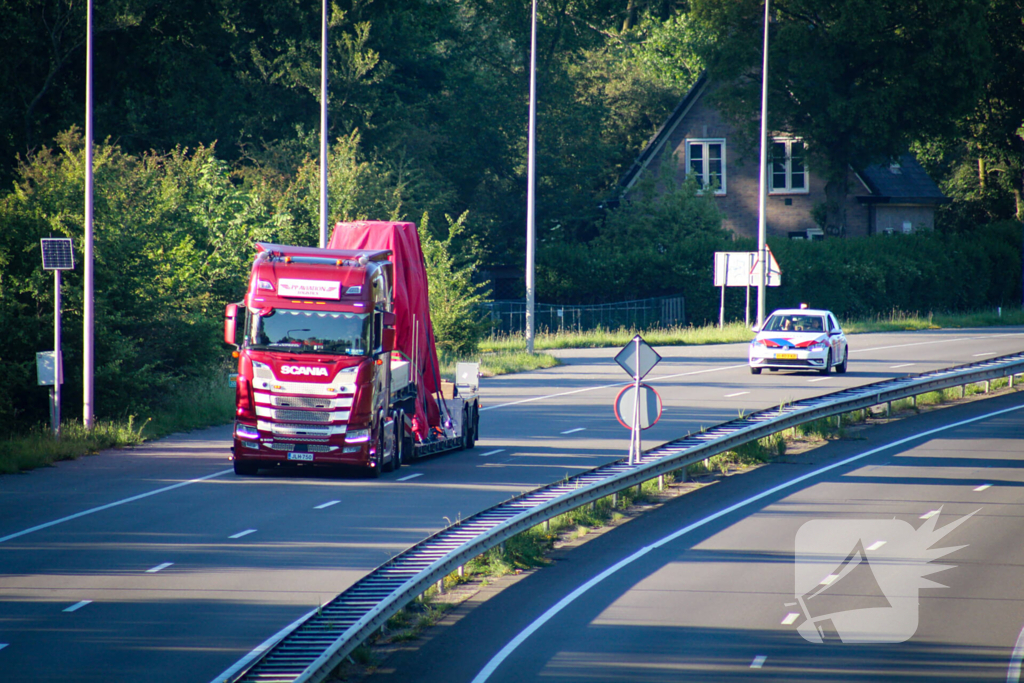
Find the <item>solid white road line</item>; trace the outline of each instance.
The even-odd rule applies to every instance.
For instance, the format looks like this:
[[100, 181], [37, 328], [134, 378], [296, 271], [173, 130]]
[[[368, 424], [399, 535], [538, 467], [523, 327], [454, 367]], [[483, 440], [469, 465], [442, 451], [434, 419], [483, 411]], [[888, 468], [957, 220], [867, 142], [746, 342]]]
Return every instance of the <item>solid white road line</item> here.
[[[835, 469], [840, 468], [875, 454], [946, 431], [1004, 414], [1022, 410], [1024, 405], [1003, 409], [939, 427], [906, 437], [822, 467], [754, 495], [696, 521], [635, 552], [597, 575], [570, 593], [536, 619], [503, 647], [483, 668], [471, 683], [485, 683], [499, 666], [525, 641], [559, 613], [608, 577], [643, 557], [650, 552], [712, 522], [754, 503]], [[1018, 639], [1018, 646], [1024, 656], [1024, 647]], [[1017, 663], [1019, 673], [1020, 658]]]
[[789, 625], [793, 624], [800, 615], [800, 613], [788, 613], [787, 615], [781, 622], [782, 625]]
[[759, 655], [755, 656], [750, 666], [751, 669], [758, 669], [762, 668], [768, 656]]
[[146, 573], [156, 573], [161, 571], [173, 565], [173, 562], [166, 562], [146, 570]]
[[742, 392], [738, 392], [730, 394], [723, 396], [726, 398], [731, 398], [749, 394], [751, 392], [747, 391], [740, 391]]
[[586, 428], [576, 428], [561, 432], [562, 435], [566, 435], [582, 431], [586, 431]]
[[315, 507], [314, 509], [325, 509], [341, 502], [338, 500], [333, 500], [324, 503]]
[[980, 492], [992, 487], [992, 483], [987, 483], [974, 488], [973, 490], [977, 492]]
[[413, 479], [417, 477], [423, 476], [423, 473], [414, 473], [416, 474], [411, 474], [401, 478], [397, 479], [396, 481], [400, 482], [407, 481]]
[[256, 529], [249, 529], [242, 531], [228, 537], [231, 539], [236, 539], [241, 538], [248, 535], [256, 532]]
[[876, 541], [876, 542], [867, 547], [866, 550], [871, 551], [877, 550], [887, 543], [884, 541]]
[[931, 518], [939, 514], [942, 510], [932, 510], [920, 516], [920, 519], [926, 520]]
[[256, 647], [247, 655], [212, 680], [211, 683], [224, 683], [224, 681], [232, 679], [236, 674], [265, 652], [281, 641], [284, 637], [297, 628], [319, 610], [319, 607], [312, 610], [295, 621], [288, 625]]
[[69, 521], [88, 515], [152, 496], [228, 474], [234, 472], [231, 468], [199, 478], [161, 488], [77, 513], [63, 518], [29, 528], [0, 538], [0, 543]]
[[494, 449], [496, 450], [487, 451], [489, 452], [479, 454], [480, 457], [486, 457], [504, 452], [507, 449]]
[[1007, 683], [1018, 683], [1020, 680], [1022, 665], [1022, 661], [1024, 661], [1024, 629], [1022, 629], [1017, 640], [1010, 659], [1007, 675]]
[[91, 600], [83, 600], [79, 602], [64, 609], [63, 612], [74, 612], [84, 607], [92, 602]]

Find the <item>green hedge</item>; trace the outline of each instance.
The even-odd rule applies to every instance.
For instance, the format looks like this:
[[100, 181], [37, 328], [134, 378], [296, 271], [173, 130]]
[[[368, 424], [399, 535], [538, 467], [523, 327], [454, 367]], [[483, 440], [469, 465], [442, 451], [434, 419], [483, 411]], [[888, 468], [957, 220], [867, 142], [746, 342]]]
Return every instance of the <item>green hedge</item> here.
[[[961, 312], [990, 307], [1020, 305], [1022, 293], [1022, 224], [1009, 220], [979, 228], [969, 235], [955, 235], [930, 232], [851, 239], [830, 239], [818, 242], [772, 239], [768, 242], [782, 269], [782, 286], [768, 289], [767, 308], [772, 309], [805, 303], [834, 311], [841, 318], [868, 317], [897, 311], [926, 313]], [[713, 287], [713, 255], [715, 251], [755, 251], [757, 245], [750, 240], [733, 240], [710, 237], [681, 240], [655, 248], [642, 243], [629, 248], [596, 244], [571, 246], [557, 244], [542, 246], [538, 252], [538, 295], [540, 300], [560, 303], [606, 302], [682, 293], [686, 298], [687, 321], [695, 325], [718, 322], [720, 289]], [[745, 291], [741, 288], [729, 288], [726, 293], [726, 320], [744, 320]], [[756, 292], [751, 290], [751, 310], [756, 307]]]

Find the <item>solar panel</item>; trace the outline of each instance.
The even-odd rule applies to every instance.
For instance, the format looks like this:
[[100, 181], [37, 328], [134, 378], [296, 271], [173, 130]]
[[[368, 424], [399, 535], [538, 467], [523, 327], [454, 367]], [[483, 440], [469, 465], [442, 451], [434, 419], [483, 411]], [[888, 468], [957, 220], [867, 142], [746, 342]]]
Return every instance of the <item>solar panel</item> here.
[[44, 270], [70, 270], [74, 268], [74, 264], [72, 242], [71, 238], [43, 238], [41, 242], [43, 266]]

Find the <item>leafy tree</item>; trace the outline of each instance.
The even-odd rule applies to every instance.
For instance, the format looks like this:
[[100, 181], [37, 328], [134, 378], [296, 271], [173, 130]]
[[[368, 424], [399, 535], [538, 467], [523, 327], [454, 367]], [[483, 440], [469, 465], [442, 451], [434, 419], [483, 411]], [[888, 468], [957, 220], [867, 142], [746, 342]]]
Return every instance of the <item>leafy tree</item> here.
[[435, 237], [431, 231], [428, 214], [424, 214], [419, 226], [419, 233], [425, 261], [429, 288], [430, 315], [438, 348], [458, 357], [465, 357], [475, 352], [486, 327], [481, 318], [480, 305], [488, 295], [484, 285], [473, 282], [473, 275], [478, 266], [477, 262], [464, 256], [460, 259], [453, 240], [465, 231], [468, 214], [463, 213], [457, 220], [445, 215], [448, 224], [443, 238]]
[[[896, 4], [882, 0], [779, 0], [771, 5], [774, 11], [769, 48], [769, 97], [770, 125], [775, 129], [787, 129], [803, 138], [817, 170], [826, 179], [826, 232], [844, 235], [848, 170], [899, 156], [913, 140], [947, 131], [957, 115], [974, 105], [982, 77], [990, 61], [985, 12], [987, 0], [910, 0]], [[709, 60], [712, 76], [722, 84], [718, 101], [736, 121], [758, 123], [763, 3], [759, 0], [728, 1], [692, 0], [693, 11], [715, 38]]]

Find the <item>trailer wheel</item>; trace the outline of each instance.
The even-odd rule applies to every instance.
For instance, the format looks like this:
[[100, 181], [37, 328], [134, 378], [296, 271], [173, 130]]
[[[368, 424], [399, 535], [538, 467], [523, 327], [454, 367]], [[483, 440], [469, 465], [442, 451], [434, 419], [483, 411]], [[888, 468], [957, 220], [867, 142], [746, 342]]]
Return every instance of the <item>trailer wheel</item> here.
[[405, 418], [404, 411], [399, 410], [394, 417], [395, 431], [394, 439], [395, 447], [392, 461], [393, 465], [392, 470], [397, 470], [401, 468], [406, 457], [405, 442]]
[[234, 459], [233, 464], [234, 474], [241, 476], [249, 476], [257, 474], [258, 468], [258, 463], [251, 461], [245, 461]]
[[479, 418], [476, 408], [475, 407], [469, 411], [471, 417], [466, 424], [466, 448], [470, 449], [474, 448], [477, 437]]

